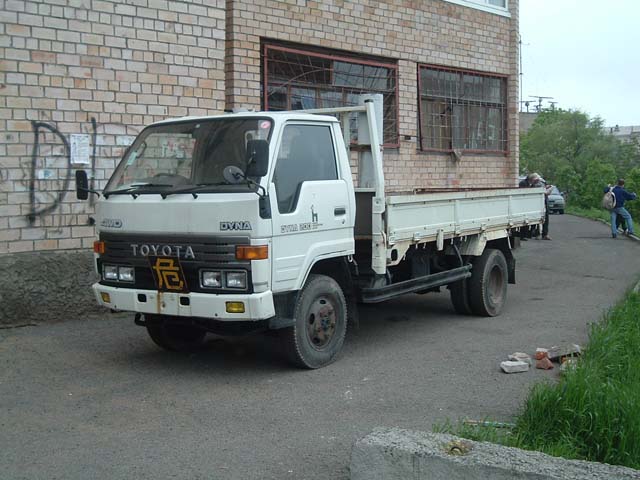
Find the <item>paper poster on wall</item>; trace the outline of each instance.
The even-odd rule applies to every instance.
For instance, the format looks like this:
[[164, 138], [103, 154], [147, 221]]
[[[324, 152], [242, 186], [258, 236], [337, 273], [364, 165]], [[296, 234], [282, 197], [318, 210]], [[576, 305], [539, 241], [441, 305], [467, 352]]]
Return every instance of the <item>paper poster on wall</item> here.
[[90, 135], [86, 134], [70, 134], [71, 163], [73, 164], [90, 165], [90, 155], [91, 151], [90, 146]]

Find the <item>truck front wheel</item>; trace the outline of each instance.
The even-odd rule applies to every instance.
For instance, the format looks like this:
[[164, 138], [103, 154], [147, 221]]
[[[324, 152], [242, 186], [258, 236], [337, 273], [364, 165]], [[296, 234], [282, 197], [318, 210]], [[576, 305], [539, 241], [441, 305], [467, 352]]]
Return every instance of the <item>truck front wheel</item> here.
[[484, 316], [496, 316], [500, 314], [506, 301], [508, 273], [507, 263], [503, 253], [499, 250], [495, 249], [485, 249], [482, 255], [473, 263], [472, 275], [469, 281], [469, 304], [474, 314]]
[[347, 327], [347, 304], [343, 293], [337, 282], [330, 277], [322, 275], [310, 275], [302, 290], [298, 294], [294, 310], [295, 325], [282, 330], [281, 334], [285, 353], [290, 361], [295, 365], [304, 368], [313, 369], [322, 367], [334, 361], [343, 346]]
[[168, 322], [160, 316], [154, 315], [145, 315], [146, 327], [150, 338], [159, 346], [165, 350], [179, 352], [188, 352], [193, 351], [202, 346], [206, 331], [190, 325], [185, 325]]

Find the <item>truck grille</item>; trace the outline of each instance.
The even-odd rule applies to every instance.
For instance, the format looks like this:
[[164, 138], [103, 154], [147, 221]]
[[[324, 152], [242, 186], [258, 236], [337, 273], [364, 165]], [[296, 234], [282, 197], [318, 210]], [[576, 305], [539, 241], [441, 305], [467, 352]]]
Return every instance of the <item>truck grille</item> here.
[[[190, 292], [223, 293], [252, 293], [251, 261], [238, 261], [235, 257], [236, 245], [249, 245], [249, 237], [203, 236], [163, 236], [102, 233], [99, 237], [105, 244], [105, 252], [98, 260], [98, 271], [102, 271], [101, 264], [127, 265], [135, 266], [135, 283], [114, 282], [101, 279], [101, 284], [123, 288], [134, 288], [152, 290], [157, 288], [148, 258], [141, 254], [156, 255], [150, 246], [157, 246], [157, 256], [169, 256], [176, 257], [179, 250], [179, 260]], [[204, 289], [200, 287], [199, 273], [202, 268], [239, 271], [243, 270], [247, 272], [247, 289], [240, 292], [236, 289]], [[185, 257], [186, 252], [193, 252], [193, 259], [190, 254]], [[172, 247], [169, 251], [166, 247]]]

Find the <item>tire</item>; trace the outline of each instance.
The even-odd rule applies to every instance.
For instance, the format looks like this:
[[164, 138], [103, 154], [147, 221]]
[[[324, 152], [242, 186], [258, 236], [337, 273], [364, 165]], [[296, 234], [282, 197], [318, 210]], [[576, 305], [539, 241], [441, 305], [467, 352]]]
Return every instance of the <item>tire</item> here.
[[281, 337], [283, 350], [291, 363], [301, 368], [314, 369], [325, 366], [333, 362], [343, 346], [347, 328], [347, 304], [343, 293], [337, 282], [330, 277], [322, 275], [310, 275], [302, 290], [298, 294], [294, 309], [295, 325], [282, 330]]
[[559, 215], [560, 213], [561, 215], [565, 213], [564, 209], [560, 209], [559, 211]]
[[496, 249], [485, 249], [482, 255], [473, 263], [472, 275], [469, 281], [469, 302], [472, 312], [477, 315], [494, 317], [500, 314], [506, 301], [508, 274], [508, 269], [506, 260], [502, 252]]
[[167, 323], [161, 316], [149, 315], [145, 315], [146, 327], [149, 335], [156, 345], [168, 351], [181, 352], [191, 352], [199, 349], [202, 345], [206, 335], [206, 331], [190, 325], [186, 325]]
[[468, 283], [468, 279], [464, 279], [453, 283], [449, 285], [450, 295], [452, 304], [456, 313], [463, 315], [471, 315], [473, 312], [470, 305], [468, 291], [469, 290]]

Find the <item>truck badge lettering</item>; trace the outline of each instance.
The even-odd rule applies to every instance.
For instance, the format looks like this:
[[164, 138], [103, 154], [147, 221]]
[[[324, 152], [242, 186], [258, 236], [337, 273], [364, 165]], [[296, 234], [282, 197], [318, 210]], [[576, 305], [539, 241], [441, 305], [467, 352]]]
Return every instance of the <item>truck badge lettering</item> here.
[[312, 223], [307, 222], [303, 223], [300, 223], [299, 226], [300, 231], [309, 231], [314, 230], [318, 228], [318, 224], [316, 223]]
[[240, 231], [253, 230], [249, 221], [221, 221], [220, 224], [220, 230], [223, 231], [242, 230]]
[[123, 224], [122, 220], [120, 219], [115, 219], [105, 218], [100, 222], [100, 226], [107, 228], [121, 228]]
[[147, 244], [130, 244], [132, 251], [133, 257], [140, 256], [144, 257], [155, 256], [173, 257], [187, 259], [195, 259], [195, 255], [191, 246], [169, 245]]

